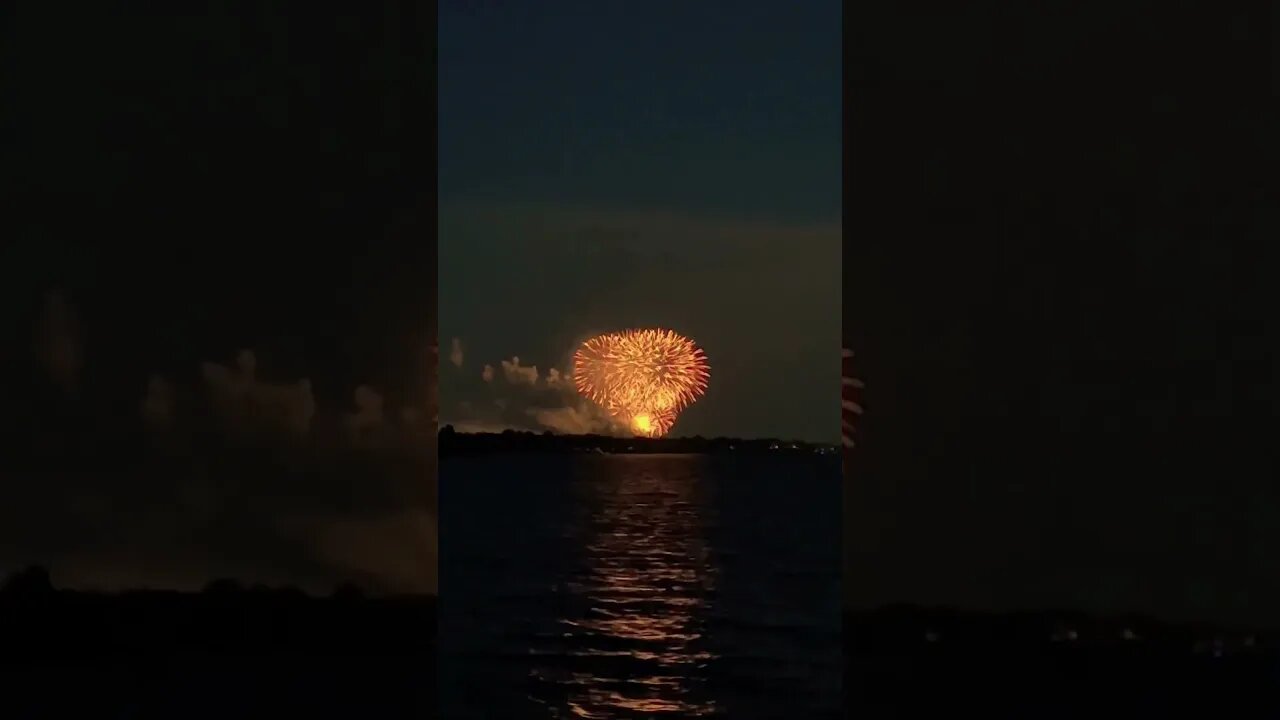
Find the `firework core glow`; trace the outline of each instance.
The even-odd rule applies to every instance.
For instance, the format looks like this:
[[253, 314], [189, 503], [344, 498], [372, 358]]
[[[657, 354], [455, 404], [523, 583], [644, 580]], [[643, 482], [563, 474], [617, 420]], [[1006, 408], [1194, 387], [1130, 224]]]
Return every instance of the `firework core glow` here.
[[600, 335], [585, 341], [574, 355], [574, 382], [578, 391], [625, 424], [638, 436], [657, 437], [665, 435], [674, 424], [680, 412], [694, 402], [705, 392], [709, 376], [709, 368], [705, 354], [689, 339], [666, 329], [638, 329]]

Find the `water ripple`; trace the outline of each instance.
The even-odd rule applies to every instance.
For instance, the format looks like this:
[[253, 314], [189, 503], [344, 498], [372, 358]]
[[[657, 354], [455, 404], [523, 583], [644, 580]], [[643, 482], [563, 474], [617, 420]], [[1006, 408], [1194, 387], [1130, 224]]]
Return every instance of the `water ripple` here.
[[[770, 511], [805, 512], [799, 503], [788, 510], [786, 496], [739, 486], [718, 489], [714, 477], [727, 474], [701, 458], [632, 456], [566, 463], [555, 470], [569, 476], [571, 491], [542, 489], [558, 499], [538, 509], [545, 524], [528, 522], [527, 551], [516, 561], [493, 568], [505, 584], [498, 602], [475, 612], [493, 619], [502, 611], [501, 647], [513, 670], [519, 664], [526, 680], [525, 698], [550, 718], [832, 717], [839, 704], [839, 520], [796, 541], [785, 514]], [[447, 582], [442, 584], [442, 634], [452, 592]], [[482, 549], [477, 567], [490, 567], [498, 545]], [[522, 497], [530, 504], [551, 502], [529, 489]], [[450, 552], [445, 528], [441, 547]]]

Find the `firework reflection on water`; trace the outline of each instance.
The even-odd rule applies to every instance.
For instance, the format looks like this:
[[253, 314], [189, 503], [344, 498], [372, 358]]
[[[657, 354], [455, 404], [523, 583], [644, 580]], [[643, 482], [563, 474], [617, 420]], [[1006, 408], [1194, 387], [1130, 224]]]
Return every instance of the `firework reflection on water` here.
[[841, 512], [838, 456], [828, 454], [762, 456], [641, 455], [497, 456], [441, 460], [441, 525], [440, 684], [444, 718], [733, 718], [739, 720], [840, 717], [841, 702]]

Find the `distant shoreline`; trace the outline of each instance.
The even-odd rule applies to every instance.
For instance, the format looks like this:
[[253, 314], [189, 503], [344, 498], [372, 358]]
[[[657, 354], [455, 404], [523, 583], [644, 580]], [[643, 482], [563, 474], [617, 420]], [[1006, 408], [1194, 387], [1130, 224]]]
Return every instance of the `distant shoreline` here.
[[468, 455], [535, 454], [625, 455], [629, 454], [772, 455], [838, 455], [838, 446], [772, 438], [759, 439], [684, 437], [647, 438], [643, 437], [618, 437], [592, 434], [576, 435], [559, 435], [548, 432], [539, 433], [508, 430], [501, 433], [460, 433], [447, 425], [439, 431], [438, 456], [443, 457]]

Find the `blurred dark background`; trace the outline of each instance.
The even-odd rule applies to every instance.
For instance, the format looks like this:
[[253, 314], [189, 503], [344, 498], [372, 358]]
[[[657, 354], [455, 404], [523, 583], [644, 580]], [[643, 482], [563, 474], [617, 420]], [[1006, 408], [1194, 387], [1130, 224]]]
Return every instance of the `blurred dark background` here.
[[[53, 4], [20, 0], [0, 7], [0, 331], [0, 548], [0, 570], [44, 562], [63, 586], [197, 588], [217, 575], [322, 588], [350, 578], [386, 591], [434, 591], [434, 359], [436, 291], [434, 203], [434, 22], [427, 8], [417, 3], [291, 5], [277, 2]], [[388, 547], [406, 548], [399, 567], [387, 567]]]
[[1138, 611], [1163, 617], [1280, 626], [1280, 578], [1273, 571], [1280, 538], [1272, 436], [1275, 432], [1277, 337], [1274, 321], [1277, 218], [1274, 140], [1276, 87], [1275, 22], [1266, 10], [1226, 9], [1208, 14], [1182, 7], [967, 6], [936, 12], [866, 7], [851, 15], [845, 38], [847, 63], [844, 335], [867, 387], [859, 447], [846, 484], [846, 601], [853, 608], [900, 601], [990, 610], [1059, 607], [1105, 612]]
[[49, 3], [18, 0], [0, 5], [0, 410], [0, 573], [9, 577], [0, 593], [8, 640], [0, 654], [9, 682], [1, 715], [21, 717], [88, 709], [103, 717], [222, 717], [303, 712], [316, 716], [420, 716], [433, 710], [435, 612], [435, 427], [434, 23], [428, 8], [418, 3]]

